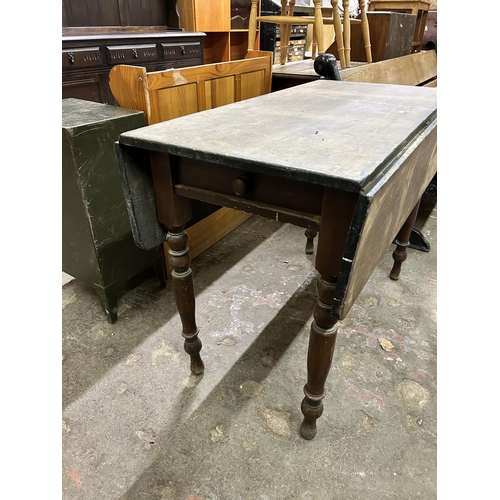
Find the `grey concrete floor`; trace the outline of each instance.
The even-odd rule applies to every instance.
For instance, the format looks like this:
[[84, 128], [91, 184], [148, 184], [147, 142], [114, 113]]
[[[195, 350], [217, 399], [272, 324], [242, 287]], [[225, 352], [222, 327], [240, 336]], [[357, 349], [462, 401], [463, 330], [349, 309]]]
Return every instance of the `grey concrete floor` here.
[[199, 500], [433, 499], [437, 497], [436, 421], [437, 265], [437, 206], [432, 198], [423, 205], [417, 225], [431, 245], [430, 253], [410, 250], [399, 282], [388, 279], [394, 245], [389, 248], [340, 328], [332, 368], [327, 382], [324, 414], [318, 421], [318, 434], [311, 442], [300, 438], [302, 388], [306, 380], [306, 353], [315, 295], [314, 256], [304, 254], [303, 229], [254, 216], [192, 262], [197, 298], [197, 320], [203, 345], [204, 376], [191, 376], [170, 281], [163, 290], [152, 272], [146, 273], [120, 294], [117, 324], [108, 324], [93, 289], [63, 274], [62, 299], [63, 392], [62, 483], [64, 499]]

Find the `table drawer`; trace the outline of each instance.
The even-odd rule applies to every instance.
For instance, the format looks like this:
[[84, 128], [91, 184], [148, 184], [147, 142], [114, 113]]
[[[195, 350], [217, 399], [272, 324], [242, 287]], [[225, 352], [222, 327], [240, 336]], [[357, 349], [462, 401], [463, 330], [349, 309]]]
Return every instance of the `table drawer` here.
[[83, 68], [101, 66], [104, 64], [98, 47], [90, 47], [84, 48], [66, 49], [62, 51], [62, 68]]
[[171, 43], [173, 42], [165, 42], [161, 43], [162, 53], [162, 57], [164, 60], [185, 59], [195, 58], [200, 59], [202, 52], [201, 44], [198, 42], [189, 42], [185, 43], [179, 42]]
[[108, 61], [111, 64], [144, 63], [150, 61], [156, 61], [159, 59], [158, 48], [156, 44], [135, 44], [133, 45], [106, 46], [106, 50]]
[[[255, 172], [248, 172], [242, 169], [216, 164], [211, 164], [207, 169], [207, 163], [179, 157], [175, 163], [173, 177], [177, 187], [182, 186], [182, 191], [185, 195], [192, 188], [199, 193], [204, 192], [203, 196], [208, 196], [212, 193], [215, 201], [219, 196], [229, 197], [265, 205], [290, 209], [316, 215], [321, 214], [323, 194], [323, 187], [319, 185], [309, 184], [297, 180]], [[209, 198], [200, 200], [210, 202]]]

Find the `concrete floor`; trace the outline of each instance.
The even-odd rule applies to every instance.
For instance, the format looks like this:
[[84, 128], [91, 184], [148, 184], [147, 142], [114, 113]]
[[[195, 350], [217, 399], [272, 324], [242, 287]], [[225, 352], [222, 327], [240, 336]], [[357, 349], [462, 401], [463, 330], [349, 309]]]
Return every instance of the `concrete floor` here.
[[188, 356], [184, 349], [170, 281], [163, 290], [152, 272], [146, 273], [120, 295], [117, 324], [108, 324], [93, 289], [63, 274], [62, 292], [63, 402], [62, 486], [64, 499], [197, 500], [436, 499], [436, 425], [437, 207], [432, 197], [423, 204], [417, 224], [431, 245], [430, 253], [410, 250], [399, 281], [389, 280], [393, 247], [389, 248], [339, 330], [333, 365], [327, 382], [324, 414], [318, 421], [318, 434], [311, 442], [300, 438], [302, 388], [306, 379], [306, 354], [315, 294], [314, 256], [305, 255], [303, 229], [255, 216], [192, 262], [197, 296], [197, 320], [203, 345], [202, 354], [206, 367], [203, 377], [190, 376]]

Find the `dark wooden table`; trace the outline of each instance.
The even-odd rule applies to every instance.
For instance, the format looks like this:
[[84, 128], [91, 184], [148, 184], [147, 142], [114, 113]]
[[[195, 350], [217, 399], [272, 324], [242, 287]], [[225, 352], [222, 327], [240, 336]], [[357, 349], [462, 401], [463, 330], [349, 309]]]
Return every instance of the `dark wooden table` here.
[[124, 133], [120, 136], [117, 152], [136, 242], [145, 249], [165, 237], [169, 243], [177, 305], [182, 320], [186, 351], [191, 357], [191, 371], [198, 375], [204, 368], [200, 355], [201, 345], [195, 319], [195, 301], [187, 238], [184, 228], [190, 217], [190, 199], [205, 201], [242, 210], [319, 231], [315, 266], [319, 274], [317, 284], [318, 299], [314, 309], [307, 362], [308, 378], [304, 388], [302, 436], [310, 440], [316, 435], [316, 421], [322, 414], [325, 382], [332, 362], [338, 324], [346, 315], [383, 255], [396, 236], [395, 264], [390, 277], [398, 279], [421, 196], [436, 172], [436, 150], [437, 120], [436, 89], [405, 86], [319, 80], [296, 87]]

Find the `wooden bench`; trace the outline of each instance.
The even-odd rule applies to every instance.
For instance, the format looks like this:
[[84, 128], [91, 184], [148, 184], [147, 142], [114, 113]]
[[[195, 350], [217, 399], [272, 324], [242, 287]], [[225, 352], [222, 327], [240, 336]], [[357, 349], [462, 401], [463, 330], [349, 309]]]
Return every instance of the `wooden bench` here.
[[[109, 79], [111, 91], [121, 107], [144, 111], [146, 125], [150, 125], [193, 113], [222, 106], [271, 92], [272, 64], [272, 52], [250, 51], [245, 59], [148, 73], [144, 67], [125, 65], [117, 65], [112, 68]], [[251, 215], [242, 211], [201, 203], [193, 208], [193, 217], [187, 231], [189, 236], [191, 257], [194, 258], [248, 219]], [[166, 247], [165, 249], [167, 272], [171, 270]]]
[[390, 59], [340, 70], [341, 80], [348, 81], [422, 86], [437, 87], [437, 58], [435, 50], [430, 50]]
[[[394, 84], [437, 87], [437, 56], [434, 50], [420, 52], [372, 63], [359, 63], [349, 68], [339, 70], [341, 80], [346, 81]], [[283, 67], [273, 66], [273, 75], [272, 90], [275, 91], [319, 79], [321, 77], [314, 71], [314, 60], [305, 60], [287, 64]]]

